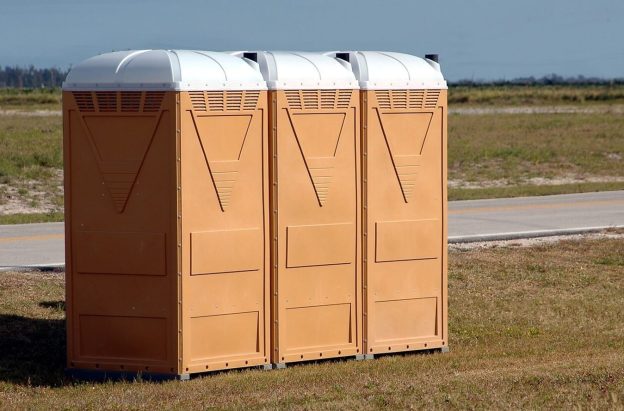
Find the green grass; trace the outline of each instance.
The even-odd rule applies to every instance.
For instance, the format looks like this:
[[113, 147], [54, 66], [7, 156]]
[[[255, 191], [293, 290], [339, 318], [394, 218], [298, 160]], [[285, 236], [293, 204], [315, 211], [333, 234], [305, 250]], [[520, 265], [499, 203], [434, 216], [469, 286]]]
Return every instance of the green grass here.
[[513, 185], [523, 184], [527, 179], [536, 177], [557, 178], [573, 176], [579, 178], [606, 176], [624, 177], [624, 116], [608, 114], [533, 114], [535, 115], [515, 114], [511, 115], [450, 115], [449, 120], [449, 132], [448, 153], [449, 179], [478, 182], [502, 179]]
[[448, 197], [449, 201], [501, 198], [536, 196], [579, 193], [598, 192], [607, 191], [624, 190], [624, 181], [622, 182], [592, 183], [586, 183], [555, 185], [521, 185], [506, 187], [474, 188], [448, 188]]
[[0, 207], [8, 201], [9, 196], [18, 197], [24, 205], [36, 210], [42, 208], [49, 212], [58, 212], [62, 207], [63, 200], [62, 181], [61, 177], [63, 164], [62, 153], [62, 124], [60, 116], [29, 117], [15, 116], [0, 116]]
[[0, 182], [6, 183], [12, 179], [44, 179], [51, 176], [51, 169], [61, 169], [63, 165], [62, 152], [62, 125], [61, 118], [57, 116], [31, 117], [9, 116], [0, 116]]
[[47, 223], [48, 222], [59, 222], [64, 221], [64, 212], [51, 212], [49, 213], [18, 213], [12, 214], [0, 215], [0, 225], [13, 224]]
[[449, 252], [449, 314], [450, 354], [384, 356], [370, 362], [336, 361], [303, 364], [276, 371], [245, 370], [211, 374], [185, 382], [148, 383], [144, 382], [72, 383], [64, 378], [64, 315], [62, 274], [36, 273], [5, 273], [0, 276], [0, 409], [159, 409], [163, 408], [310, 409], [395, 409], [418, 408], [449, 409], [527, 409], [544, 408], [622, 409], [624, 405], [624, 279], [623, 270], [624, 241], [620, 238], [561, 242], [528, 248], [508, 247]]
[[624, 85], [597, 85], [595, 86], [470, 86], [450, 86], [449, 91], [449, 105], [454, 106], [521, 106], [544, 105], [613, 104], [624, 104]]
[[61, 93], [60, 89], [26, 89], [0, 88], [0, 109], [5, 110], [9, 109], [16, 110], [61, 110]]

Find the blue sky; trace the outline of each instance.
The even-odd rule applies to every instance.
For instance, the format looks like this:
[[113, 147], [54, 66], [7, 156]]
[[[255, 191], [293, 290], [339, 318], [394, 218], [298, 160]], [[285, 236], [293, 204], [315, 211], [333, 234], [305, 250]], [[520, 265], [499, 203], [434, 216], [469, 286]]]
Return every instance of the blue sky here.
[[187, 1], [141, 0], [0, 0], [0, 65], [26, 65], [67, 67], [93, 55], [113, 50], [144, 48], [182, 48], [214, 50], [270, 49], [328, 50], [337, 49], [383, 49], [422, 55], [429, 52], [439, 52], [447, 79], [495, 79], [555, 73], [568, 76], [624, 77], [624, 0], [525, 0], [521, 1], [491, 0], [410, 1], [406, 0], [299, 0], [191, 0]]

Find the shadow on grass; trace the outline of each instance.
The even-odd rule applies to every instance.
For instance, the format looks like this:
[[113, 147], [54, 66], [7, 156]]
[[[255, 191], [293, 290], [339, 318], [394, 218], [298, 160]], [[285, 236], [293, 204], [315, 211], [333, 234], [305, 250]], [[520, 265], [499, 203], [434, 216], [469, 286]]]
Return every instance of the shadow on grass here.
[[[65, 383], [64, 371], [66, 354], [65, 320], [51, 319], [36, 319], [13, 315], [0, 315], [0, 382], [5, 382], [24, 385], [49, 386], [59, 386]], [[58, 302], [42, 302], [41, 304], [53, 303], [58, 304]]]

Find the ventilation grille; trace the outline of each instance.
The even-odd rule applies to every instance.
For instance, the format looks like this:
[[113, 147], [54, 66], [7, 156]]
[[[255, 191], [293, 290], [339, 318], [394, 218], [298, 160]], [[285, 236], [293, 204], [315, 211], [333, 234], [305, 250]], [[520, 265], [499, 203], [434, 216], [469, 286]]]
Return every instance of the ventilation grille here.
[[73, 95], [78, 107], [81, 112], [94, 112], [95, 108], [91, 92], [74, 92]]
[[194, 92], [189, 92], [194, 111], [236, 111], [255, 110], [257, 107], [260, 91], [198, 91]]
[[380, 109], [411, 109], [436, 108], [438, 102], [440, 91], [438, 90], [379, 90], [375, 92]]
[[104, 92], [72, 92], [78, 108], [80, 112], [86, 112], [158, 112], [161, 108], [165, 93], [160, 91], [150, 91], [146, 92], [136, 91], [108, 91]]
[[288, 104], [290, 109], [344, 109], [349, 107], [353, 90], [287, 90], [285, 92]]

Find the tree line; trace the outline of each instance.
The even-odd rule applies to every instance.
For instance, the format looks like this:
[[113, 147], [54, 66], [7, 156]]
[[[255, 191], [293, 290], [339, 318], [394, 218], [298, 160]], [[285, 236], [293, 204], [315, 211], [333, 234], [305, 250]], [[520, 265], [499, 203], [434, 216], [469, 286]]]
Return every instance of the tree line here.
[[56, 88], [61, 86], [69, 71], [56, 68], [36, 68], [32, 65], [28, 67], [9, 67], [11, 66], [0, 67], [0, 88]]

